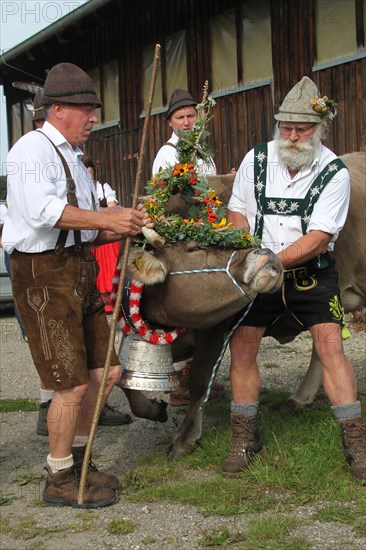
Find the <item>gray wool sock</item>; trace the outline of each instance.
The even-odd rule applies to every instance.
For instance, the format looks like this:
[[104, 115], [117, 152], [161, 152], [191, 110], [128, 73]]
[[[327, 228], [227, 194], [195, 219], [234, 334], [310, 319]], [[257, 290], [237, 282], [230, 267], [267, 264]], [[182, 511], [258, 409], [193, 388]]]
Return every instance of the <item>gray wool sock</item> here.
[[355, 401], [355, 402], [342, 405], [331, 406], [332, 410], [339, 422], [342, 422], [351, 418], [360, 417], [361, 415], [361, 401]]
[[231, 412], [232, 414], [236, 414], [249, 418], [249, 417], [253, 417], [257, 415], [258, 409], [259, 401], [243, 404], [238, 404], [233, 401], [231, 403]]

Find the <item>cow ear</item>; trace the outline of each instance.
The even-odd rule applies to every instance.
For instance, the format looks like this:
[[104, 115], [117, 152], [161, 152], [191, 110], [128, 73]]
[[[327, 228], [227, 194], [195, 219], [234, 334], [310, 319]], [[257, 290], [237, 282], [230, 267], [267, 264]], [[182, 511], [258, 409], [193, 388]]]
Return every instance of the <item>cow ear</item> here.
[[145, 250], [131, 250], [128, 261], [127, 268], [127, 275], [131, 278], [140, 281], [147, 285], [150, 285], [162, 283], [166, 280], [168, 270], [166, 265], [158, 258]]

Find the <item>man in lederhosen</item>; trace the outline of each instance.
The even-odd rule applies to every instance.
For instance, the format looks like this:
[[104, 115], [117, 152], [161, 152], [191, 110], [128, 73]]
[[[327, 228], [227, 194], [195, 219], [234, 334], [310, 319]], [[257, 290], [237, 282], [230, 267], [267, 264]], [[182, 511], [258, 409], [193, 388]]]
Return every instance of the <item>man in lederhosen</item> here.
[[320, 95], [315, 84], [305, 76], [287, 95], [275, 117], [278, 122], [273, 141], [257, 146], [246, 155], [237, 173], [229, 206], [229, 221], [240, 227], [249, 227], [251, 233], [261, 238], [263, 246], [271, 248], [280, 257], [285, 271], [283, 288], [276, 293], [258, 295], [246, 317], [230, 339], [232, 399], [231, 405], [232, 443], [230, 453], [222, 467], [224, 474], [235, 476], [248, 467], [263, 447], [259, 432], [257, 418], [260, 375], [256, 359], [261, 340], [267, 327], [271, 326], [282, 313], [289, 310], [301, 324], [310, 331], [316, 351], [322, 364], [324, 389], [340, 424], [345, 456], [356, 479], [366, 481], [366, 430], [361, 414], [361, 403], [357, 399], [355, 373], [343, 350], [341, 330], [344, 323], [344, 312], [341, 302], [336, 269], [329, 255], [347, 217], [350, 193], [349, 173], [345, 166], [322, 142], [327, 124], [335, 117], [337, 108], [334, 101]]
[[[98, 268], [90, 247], [96, 244], [120, 240], [128, 235], [136, 236], [144, 225], [150, 225], [151, 220], [140, 205], [136, 209], [117, 207], [99, 210], [98, 199], [93, 183], [81, 159], [83, 153], [79, 146], [87, 141], [97, 119], [95, 109], [101, 106], [92, 81], [82, 69], [70, 63], [61, 63], [50, 69], [45, 83], [42, 104], [46, 121], [42, 128], [28, 133], [18, 140], [9, 153], [7, 161], [8, 181], [8, 211], [3, 232], [3, 246], [11, 256], [11, 267], [14, 297], [28, 340], [33, 360], [44, 387], [56, 390], [48, 412], [48, 424], [50, 452], [47, 458], [47, 480], [43, 498], [46, 504], [77, 506], [80, 470], [102, 378], [110, 331], [104, 311], [104, 305], [95, 283]], [[86, 487], [83, 508], [95, 508], [116, 502], [117, 477], [99, 471], [90, 463], [86, 481]], [[119, 358], [112, 352], [110, 373], [105, 394], [105, 400], [120, 376]]]

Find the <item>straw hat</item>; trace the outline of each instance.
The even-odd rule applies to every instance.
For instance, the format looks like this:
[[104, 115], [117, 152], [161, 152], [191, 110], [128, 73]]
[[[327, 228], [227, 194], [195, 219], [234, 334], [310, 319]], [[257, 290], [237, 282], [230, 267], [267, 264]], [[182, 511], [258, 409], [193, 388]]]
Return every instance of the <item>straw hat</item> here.
[[182, 107], [187, 106], [196, 106], [197, 102], [193, 98], [190, 93], [186, 90], [180, 89], [175, 89], [172, 93], [169, 102], [168, 109], [165, 115], [165, 119], [168, 119], [173, 112]]
[[74, 104], [93, 104], [97, 106], [101, 106], [101, 102], [97, 96], [95, 87], [88, 74], [76, 65], [69, 63], [60, 63], [51, 68], [47, 76], [44, 87], [44, 94], [42, 100], [42, 105], [49, 105], [58, 102]]

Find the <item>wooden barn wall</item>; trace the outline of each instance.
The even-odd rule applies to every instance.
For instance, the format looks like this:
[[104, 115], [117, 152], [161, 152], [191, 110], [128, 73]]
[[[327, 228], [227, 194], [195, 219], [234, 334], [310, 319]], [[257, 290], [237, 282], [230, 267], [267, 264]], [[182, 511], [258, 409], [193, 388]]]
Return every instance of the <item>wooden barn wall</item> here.
[[[25, 55], [11, 63], [22, 68], [32, 74], [44, 77], [46, 69], [62, 61], [73, 62], [88, 70], [117, 59], [119, 68], [119, 101], [121, 120], [114, 126], [94, 131], [84, 151], [98, 161], [102, 178], [113, 186], [124, 204], [130, 204], [135, 180], [143, 124], [141, 96], [142, 75], [140, 70], [144, 46], [159, 42], [163, 47], [168, 36], [184, 29], [186, 34], [188, 87], [193, 95], [200, 99], [204, 81], [211, 78], [209, 21], [211, 16], [239, 5], [242, 0], [136, 0], [132, 3], [114, 0], [63, 32], [60, 41], [55, 37], [43, 45], [32, 48], [35, 60], [31, 61]], [[339, 112], [328, 139], [328, 144], [338, 154], [359, 150], [365, 147], [365, 135], [366, 59], [341, 64], [321, 71], [312, 72], [315, 58], [315, 0], [271, 0], [272, 31], [273, 82], [269, 85], [238, 92], [218, 98], [211, 124], [211, 146], [219, 173], [228, 172], [233, 166], [238, 167], [245, 153], [257, 143], [271, 139], [275, 122], [273, 117], [287, 92], [302, 76], [307, 75], [317, 83], [321, 93], [338, 100]], [[152, 162], [157, 151], [170, 135], [170, 129], [162, 114], [154, 114], [150, 120], [143, 170], [142, 184], [149, 178]], [[19, 94], [6, 82], [6, 93], [8, 100], [15, 102]], [[24, 78], [19, 74], [12, 74], [12, 80]], [[163, 78], [167, 77], [162, 66]]]

